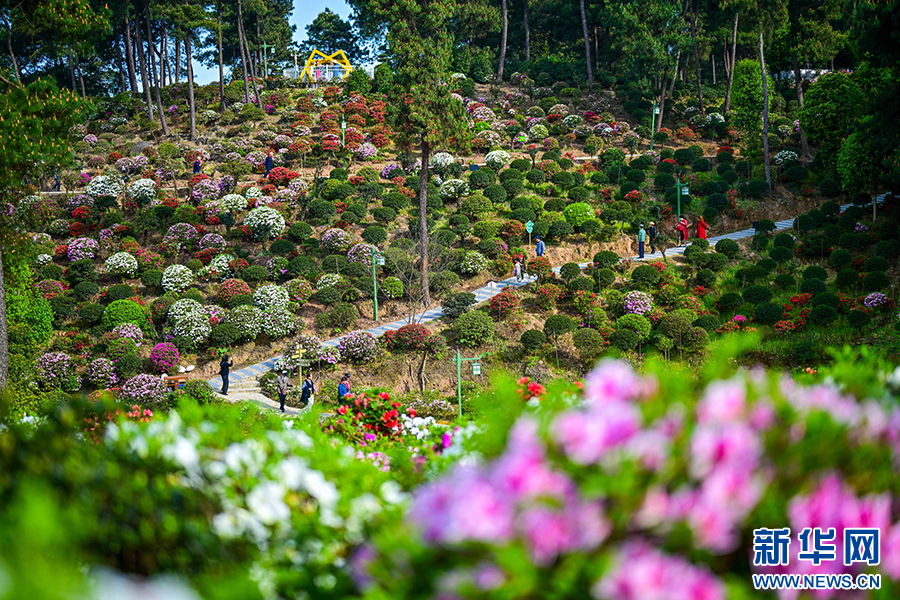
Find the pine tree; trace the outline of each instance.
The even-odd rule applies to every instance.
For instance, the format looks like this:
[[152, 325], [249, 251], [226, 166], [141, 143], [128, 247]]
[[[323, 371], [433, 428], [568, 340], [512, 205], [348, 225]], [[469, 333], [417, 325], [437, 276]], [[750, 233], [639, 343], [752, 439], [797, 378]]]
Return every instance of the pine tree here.
[[450, 30], [457, 5], [453, 0], [373, 0], [368, 7], [388, 27], [387, 42], [390, 59], [394, 72], [393, 84], [388, 99], [389, 115], [398, 135], [397, 144], [400, 149], [408, 152], [416, 146], [421, 150], [420, 188], [418, 193], [419, 209], [419, 243], [421, 282], [425, 305], [430, 305], [428, 270], [427, 190], [430, 177], [429, 162], [433, 149], [465, 145], [469, 134], [464, 108], [459, 100], [453, 97], [447, 83], [449, 79], [453, 37]]

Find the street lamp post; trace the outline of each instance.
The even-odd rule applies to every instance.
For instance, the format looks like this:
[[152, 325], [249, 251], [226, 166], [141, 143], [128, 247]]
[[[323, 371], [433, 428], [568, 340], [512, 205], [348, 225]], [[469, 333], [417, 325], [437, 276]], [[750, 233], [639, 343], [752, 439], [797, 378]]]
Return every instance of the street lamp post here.
[[274, 50], [276, 45], [264, 43], [262, 44], [264, 52], [263, 54], [264, 60], [264, 78], [268, 77], [267, 61], [268, 51], [269, 49]]
[[376, 265], [381, 266], [385, 265], [384, 256], [381, 254], [376, 252], [376, 249], [373, 245], [372, 250], [372, 267], [373, 289], [374, 311], [374, 319], [377, 323], [379, 319], [377, 293]]
[[651, 128], [650, 145], [650, 149], [652, 152], [654, 141], [655, 133], [655, 129], [656, 115], [660, 114], [660, 109], [658, 101], [654, 100], [653, 105], [651, 117]]
[[[463, 362], [476, 361], [480, 360], [484, 355], [482, 352], [478, 357], [468, 358], [463, 358], [459, 350], [457, 350], [455, 359], [453, 359], [457, 367], [457, 385], [458, 407], [458, 417], [461, 417], [462, 412], [461, 409], [461, 400], [462, 396], [461, 387], [461, 366]], [[475, 362], [472, 367], [474, 375], [480, 375], [481, 373], [479, 363]]]
[[681, 215], [681, 195], [689, 195], [689, 187], [686, 185], [682, 186], [679, 175], [678, 181], [676, 183], [677, 207], [677, 216], [680, 221]]

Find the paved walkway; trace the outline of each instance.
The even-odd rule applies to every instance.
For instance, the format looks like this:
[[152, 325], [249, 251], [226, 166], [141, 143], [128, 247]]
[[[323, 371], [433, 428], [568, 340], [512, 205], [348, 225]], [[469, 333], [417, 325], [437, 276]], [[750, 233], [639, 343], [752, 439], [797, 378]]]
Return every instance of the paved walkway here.
[[[482, 287], [474, 291], [476, 304], [486, 302], [507, 287], [520, 288], [536, 281], [536, 277], [526, 275], [522, 281], [516, 281], [515, 276]], [[255, 379], [272, 369], [280, 356], [276, 356], [265, 361], [231, 372], [230, 385], [233, 386], [242, 381]], [[717, 242], [724, 239], [739, 240], [753, 237], [756, 233], [753, 228], [746, 229], [708, 238], [709, 243], [714, 246]], [[403, 319], [366, 330], [375, 337], [379, 337], [388, 331], [394, 331], [410, 323], [408, 319]], [[425, 323], [439, 319], [444, 315], [441, 307], [436, 307], [417, 314], [413, 322]], [[793, 228], [794, 218], [775, 222], [776, 231]], [[644, 261], [659, 260], [663, 258], [660, 252], [645, 253]], [[685, 247], [671, 247], [666, 252], [667, 256], [683, 254]], [[220, 390], [222, 381], [219, 376], [208, 381], [215, 390]], [[337, 346], [343, 337], [339, 337], [322, 342], [328, 346]], [[883, 201], [886, 193], [876, 198], [879, 203]], [[848, 204], [840, 207], [842, 212], [852, 205]], [[554, 267], [553, 271], [558, 274], [561, 267]], [[631, 256], [632, 261], [642, 260], [635, 256]], [[590, 263], [579, 263], [582, 268]], [[273, 403], [276, 409], [277, 403]]]

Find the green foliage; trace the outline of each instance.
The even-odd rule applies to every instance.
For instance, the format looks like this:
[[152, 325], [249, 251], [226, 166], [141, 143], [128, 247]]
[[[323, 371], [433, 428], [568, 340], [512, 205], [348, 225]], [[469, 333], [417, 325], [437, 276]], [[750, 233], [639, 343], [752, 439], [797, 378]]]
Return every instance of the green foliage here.
[[555, 343], [560, 336], [572, 331], [575, 327], [575, 323], [570, 317], [560, 314], [556, 314], [551, 316], [546, 320], [543, 328], [546, 335], [553, 338]]
[[826, 326], [835, 321], [838, 317], [837, 311], [831, 306], [824, 304], [813, 307], [808, 316], [808, 323], [811, 325]]
[[475, 298], [474, 294], [465, 292], [460, 292], [449, 295], [442, 302], [442, 309], [445, 316], [451, 319], [455, 319], [466, 313], [475, 302]]
[[736, 258], [740, 252], [740, 246], [733, 240], [725, 238], [716, 243], [715, 248], [716, 252], [723, 254], [730, 259]]
[[146, 314], [141, 306], [132, 300], [121, 299], [113, 302], [105, 309], [101, 321], [103, 326], [108, 329], [112, 329], [117, 325], [124, 323], [133, 323], [146, 330], [148, 326]]
[[594, 218], [594, 210], [590, 205], [584, 202], [574, 202], [565, 208], [563, 212], [565, 220], [574, 227], [579, 227], [588, 220]]
[[804, 103], [799, 112], [800, 125], [810, 141], [822, 145], [828, 152], [835, 153], [845, 138], [848, 127], [863, 114], [865, 96], [850, 74], [835, 72], [821, 75], [804, 95]]
[[[573, 343], [578, 350], [582, 362], [587, 366], [591, 365], [604, 353], [606, 344], [603, 338], [596, 330], [589, 328], [579, 328], [573, 335]], [[537, 330], [528, 330], [537, 333], [543, 337], [543, 334]]]
[[[760, 134], [762, 126], [760, 115], [763, 109], [763, 94], [762, 77], [759, 60], [754, 59], [744, 59], [737, 62], [734, 69], [732, 95], [733, 122], [739, 128], [752, 134]], [[767, 76], [768, 87], [770, 94], [776, 89], [773, 81]]]
[[824, 291], [826, 288], [824, 281], [820, 279], [804, 279], [801, 284], [800, 289], [801, 293], [807, 293], [815, 295]]
[[527, 352], [532, 353], [543, 347], [547, 340], [545, 334], [541, 330], [535, 329], [530, 329], [523, 332], [520, 338], [520, 342]]
[[782, 318], [783, 312], [782, 308], [780, 305], [770, 302], [761, 302], [756, 308], [754, 314], [754, 318], [757, 322], [770, 325], [776, 322]]
[[488, 314], [482, 311], [467, 312], [459, 316], [451, 329], [454, 338], [459, 345], [468, 348], [473, 348], [478, 347], [490, 341], [494, 333], [495, 327], [494, 322]]

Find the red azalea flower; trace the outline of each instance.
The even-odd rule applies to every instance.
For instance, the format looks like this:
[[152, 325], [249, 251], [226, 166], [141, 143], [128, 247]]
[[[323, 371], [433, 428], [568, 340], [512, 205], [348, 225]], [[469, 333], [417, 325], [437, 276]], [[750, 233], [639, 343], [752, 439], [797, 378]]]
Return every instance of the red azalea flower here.
[[386, 392], [382, 392], [377, 396], [381, 399], [384, 400], [388, 400], [390, 399], [390, 395]]
[[343, 406], [338, 407], [337, 412], [338, 414], [345, 415], [347, 414], [348, 410], [346, 406], [342, 405]]

